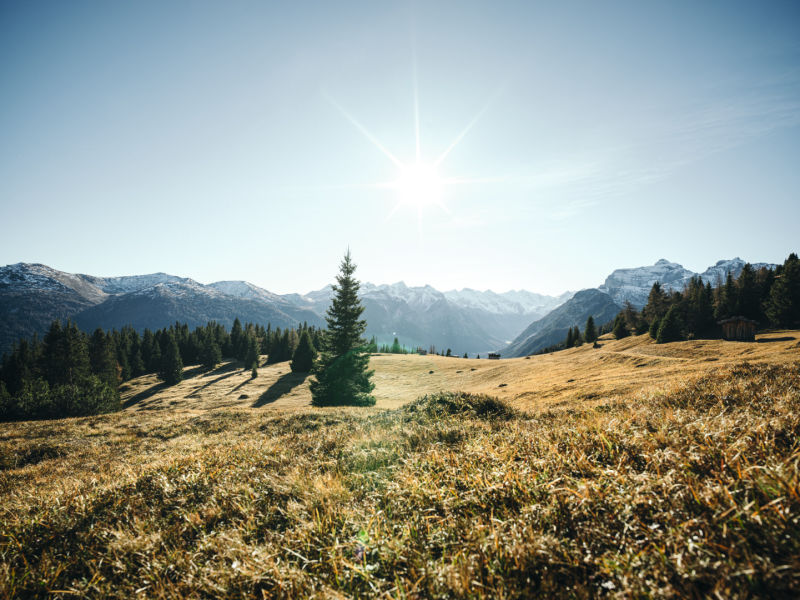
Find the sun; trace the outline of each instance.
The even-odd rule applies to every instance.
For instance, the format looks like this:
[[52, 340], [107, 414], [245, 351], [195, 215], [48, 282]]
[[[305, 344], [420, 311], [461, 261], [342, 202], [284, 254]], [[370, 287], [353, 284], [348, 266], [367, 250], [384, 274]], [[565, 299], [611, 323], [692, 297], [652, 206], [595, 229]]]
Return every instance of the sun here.
[[418, 162], [407, 166], [403, 165], [399, 169], [398, 177], [393, 186], [396, 190], [400, 204], [420, 209], [433, 205], [443, 206], [442, 191], [444, 183], [435, 166]]

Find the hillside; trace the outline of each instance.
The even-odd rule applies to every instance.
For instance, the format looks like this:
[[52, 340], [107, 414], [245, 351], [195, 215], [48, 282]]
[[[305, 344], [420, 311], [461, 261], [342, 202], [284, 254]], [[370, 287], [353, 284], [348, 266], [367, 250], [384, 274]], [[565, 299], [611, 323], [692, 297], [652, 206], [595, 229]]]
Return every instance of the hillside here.
[[[703, 341], [656, 345], [644, 337], [601, 341], [602, 348], [583, 347], [534, 358], [496, 361], [410, 356], [374, 356], [379, 407], [367, 409], [314, 409], [308, 406], [307, 384], [283, 363], [262, 369], [256, 381], [229, 364], [207, 375], [188, 368], [186, 381], [168, 390], [151, 378], [136, 379], [123, 390], [127, 408], [120, 413], [87, 418], [3, 424], [0, 433], [0, 597], [221, 597], [327, 597], [372, 596], [426, 598], [653, 596], [790, 597], [800, 591], [800, 509], [796, 435], [800, 424], [799, 331], [763, 334], [753, 343]], [[489, 392], [496, 397], [447, 392], [414, 398], [437, 389]]]
[[[756, 343], [737, 343], [720, 340], [700, 340], [657, 345], [646, 335], [615, 340], [609, 334], [600, 339], [597, 350], [588, 345], [550, 354], [496, 361], [433, 356], [379, 354], [372, 357], [370, 367], [375, 370], [377, 408], [392, 409], [417, 399], [422, 394], [455, 390], [496, 396], [523, 410], [539, 410], [587, 401], [591, 404], [629, 395], [634, 392], [671, 384], [674, 379], [706, 372], [709, 368], [737, 364], [745, 360], [752, 362], [788, 363], [800, 360], [800, 335], [796, 332], [779, 332], [759, 335]], [[265, 408], [294, 411], [308, 409], [310, 404], [307, 377], [290, 372], [288, 362], [261, 367], [258, 379], [250, 380], [250, 374], [227, 363], [208, 373], [201, 373], [198, 368], [187, 369], [188, 377], [178, 385], [167, 389], [153, 374], [127, 382], [122, 388], [123, 401], [129, 411], [183, 410], [196, 414], [222, 408]]]
[[594, 289], [586, 289], [578, 292], [569, 300], [542, 318], [532, 323], [509, 344], [501, 350], [502, 355], [509, 357], [517, 357], [534, 353], [540, 350], [564, 341], [568, 331], [572, 327], [577, 326], [583, 329], [589, 316], [593, 316], [595, 323], [601, 325], [613, 319], [621, 308], [607, 293]]

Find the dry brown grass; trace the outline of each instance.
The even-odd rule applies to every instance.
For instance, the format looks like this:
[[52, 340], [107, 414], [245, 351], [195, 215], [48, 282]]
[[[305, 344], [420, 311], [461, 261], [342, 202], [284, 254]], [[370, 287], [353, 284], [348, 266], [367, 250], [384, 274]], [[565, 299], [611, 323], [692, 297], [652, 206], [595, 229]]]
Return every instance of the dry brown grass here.
[[[778, 332], [752, 344], [700, 341], [656, 346], [641, 336], [534, 358], [495, 362], [436, 357], [375, 356], [378, 407], [367, 409], [313, 409], [308, 406], [307, 384], [284, 364], [262, 368], [258, 378], [224, 367], [211, 374], [194, 373], [178, 386], [164, 390], [148, 377], [131, 383], [124, 396], [129, 408], [120, 413], [89, 418], [0, 424], [0, 597], [339, 597], [360, 596], [411, 597], [649, 596], [792, 597], [800, 593], [800, 373], [798, 332]], [[439, 389], [489, 393], [506, 401], [466, 394], [432, 394]]]

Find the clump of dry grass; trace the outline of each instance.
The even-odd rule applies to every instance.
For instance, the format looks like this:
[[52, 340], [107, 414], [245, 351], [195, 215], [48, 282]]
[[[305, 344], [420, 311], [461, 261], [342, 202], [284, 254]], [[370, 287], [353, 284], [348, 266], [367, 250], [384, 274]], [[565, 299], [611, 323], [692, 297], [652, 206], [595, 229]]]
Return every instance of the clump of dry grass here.
[[[165, 423], [156, 420], [118, 425], [108, 416], [82, 420], [49, 436], [53, 451], [0, 472], [0, 492], [5, 508], [0, 508], [0, 596], [10, 597], [258, 597], [349, 596], [490, 598], [632, 596], [791, 597], [800, 593], [800, 367], [747, 364], [718, 370], [668, 391], [582, 410], [555, 410], [531, 416], [490, 397], [456, 393], [431, 394], [398, 410], [337, 409], [278, 416], [231, 410]], [[105, 427], [118, 427], [116, 441], [102, 445], [108, 461], [137, 461], [132, 445], [141, 444], [148, 457], [135, 471], [102, 472], [65, 492], [26, 495], [24, 484], [69, 458], [62, 453], [71, 447], [64, 436], [82, 433], [87, 444], [98, 420]], [[20, 456], [25, 452], [19, 441], [0, 440]]]

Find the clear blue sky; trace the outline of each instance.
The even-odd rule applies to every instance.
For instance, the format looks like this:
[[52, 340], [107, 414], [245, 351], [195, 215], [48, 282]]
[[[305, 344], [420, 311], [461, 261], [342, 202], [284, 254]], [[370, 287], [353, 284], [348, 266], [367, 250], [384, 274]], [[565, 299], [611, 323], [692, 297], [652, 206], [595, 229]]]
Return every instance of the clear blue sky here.
[[[649, 264], [664, 256], [697, 271], [722, 258], [780, 262], [800, 245], [800, 3], [796, 2], [435, 2], [403, 3], [365, 2], [4, 2], [0, 6], [0, 263], [41, 262], [66, 271], [110, 275], [164, 271], [201, 280], [246, 279], [276, 292], [307, 291], [329, 283], [348, 244], [363, 280], [500, 290], [522, 288], [549, 293], [598, 285], [613, 268]], [[440, 201], [417, 208], [394, 188], [375, 184], [397, 180], [400, 169], [386, 154], [407, 165], [416, 162], [415, 113], [418, 117], [420, 162], [429, 166], [473, 123], [438, 166]]]

